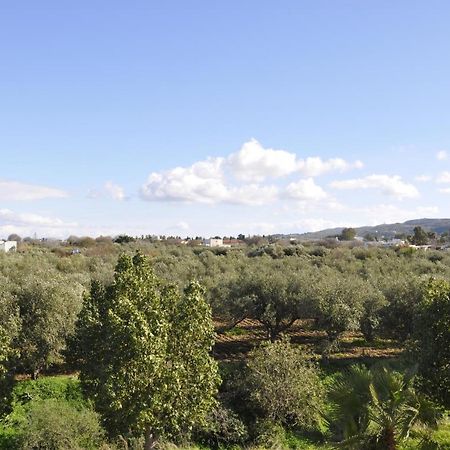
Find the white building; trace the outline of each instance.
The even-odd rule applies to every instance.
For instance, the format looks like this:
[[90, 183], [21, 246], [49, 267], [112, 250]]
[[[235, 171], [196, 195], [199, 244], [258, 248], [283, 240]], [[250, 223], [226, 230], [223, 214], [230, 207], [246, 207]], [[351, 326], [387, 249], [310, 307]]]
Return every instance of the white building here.
[[8, 241], [0, 240], [0, 251], [5, 252], [17, 251], [17, 242], [15, 241]]
[[223, 239], [221, 238], [210, 238], [204, 240], [203, 245], [207, 247], [231, 247], [231, 245], [229, 244], [224, 244]]

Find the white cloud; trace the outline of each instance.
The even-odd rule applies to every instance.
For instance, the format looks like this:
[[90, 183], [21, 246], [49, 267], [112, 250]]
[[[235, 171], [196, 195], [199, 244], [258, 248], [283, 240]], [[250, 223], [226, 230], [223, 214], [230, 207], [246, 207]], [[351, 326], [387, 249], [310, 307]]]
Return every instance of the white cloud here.
[[93, 199], [103, 198], [107, 198], [118, 201], [122, 201], [127, 199], [123, 187], [108, 180], [101, 189], [92, 189], [88, 191], [87, 197]]
[[439, 192], [445, 194], [450, 194], [450, 188], [442, 188], [438, 189]]
[[249, 184], [238, 187], [229, 188], [227, 197], [224, 201], [235, 204], [256, 205], [261, 205], [274, 202], [278, 196], [279, 190], [276, 186], [268, 185]]
[[223, 160], [220, 158], [212, 158], [204, 161], [198, 162], [187, 168], [179, 167], [163, 172], [154, 172], [150, 174], [146, 182], [141, 188], [141, 195], [143, 199], [157, 201], [178, 201], [208, 203], [216, 203], [225, 201], [229, 198], [229, 193], [223, 179], [223, 174], [221, 168]]
[[13, 181], [0, 180], [0, 200], [5, 201], [24, 201], [37, 200], [47, 198], [65, 198], [69, 196], [66, 192], [59, 189]]
[[224, 203], [255, 205], [267, 204], [274, 201], [283, 189], [279, 186], [263, 184], [263, 181], [269, 178], [278, 178], [297, 173], [307, 174], [307, 180], [289, 184], [286, 191], [289, 198], [317, 200], [326, 196], [325, 192], [315, 184], [311, 177], [334, 171], [342, 172], [349, 169], [362, 167], [362, 162], [349, 163], [339, 158], [324, 160], [317, 158], [298, 159], [296, 154], [284, 150], [266, 149], [254, 138], [244, 144], [239, 151], [226, 157], [213, 157], [195, 163], [188, 167], [178, 167], [160, 172], [152, 172], [141, 188], [141, 196], [144, 200], [153, 201], [173, 201], [207, 203], [211, 204]]
[[371, 175], [363, 178], [353, 179], [332, 182], [331, 187], [338, 189], [348, 190], [369, 189], [377, 189], [386, 195], [396, 197], [397, 199], [410, 198], [414, 198], [419, 196], [419, 192], [415, 186], [402, 180], [400, 176], [378, 175]]
[[114, 200], [123, 201], [126, 197], [124, 191], [124, 189], [120, 186], [111, 182], [112, 181], [109, 181], [105, 183], [104, 187], [105, 191], [109, 194], [107, 195]]
[[319, 157], [309, 157], [304, 160], [300, 160], [298, 163], [298, 168], [301, 173], [306, 176], [313, 177], [323, 175], [327, 173], [334, 172], [344, 172], [353, 169], [360, 169], [363, 167], [363, 163], [360, 161], [355, 161], [354, 163], [350, 163], [340, 158], [334, 158], [327, 160], [323, 160]]
[[32, 213], [18, 213], [11, 210], [2, 208], [4, 209], [0, 209], [0, 234], [6, 237], [8, 234], [17, 233], [22, 236], [29, 236], [34, 234], [35, 232], [46, 236], [61, 236], [69, 229], [74, 229], [78, 227], [78, 224], [74, 222], [66, 222], [58, 218], [44, 216]]
[[436, 154], [436, 158], [440, 161], [442, 161], [447, 160], [449, 156], [447, 151], [443, 150], [441, 150]]
[[284, 150], [264, 149], [260, 143], [254, 139], [244, 143], [239, 151], [228, 156], [226, 163], [230, 170], [237, 179], [248, 181], [261, 181], [269, 177], [277, 178], [291, 174], [297, 170], [297, 155]]
[[444, 171], [437, 177], [436, 182], [442, 184], [446, 184], [450, 183], [450, 172], [448, 171]]
[[307, 200], [318, 201], [327, 198], [327, 193], [320, 186], [315, 183], [313, 178], [308, 178], [306, 179], [302, 179], [296, 182], [290, 183], [286, 188], [286, 193], [288, 197], [297, 200]]

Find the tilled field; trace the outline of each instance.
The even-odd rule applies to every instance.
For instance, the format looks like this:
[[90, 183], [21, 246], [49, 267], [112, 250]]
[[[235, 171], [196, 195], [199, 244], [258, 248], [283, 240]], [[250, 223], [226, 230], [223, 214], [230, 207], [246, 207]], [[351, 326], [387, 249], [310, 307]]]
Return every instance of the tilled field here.
[[[252, 348], [265, 340], [268, 336], [260, 323], [254, 320], [246, 319], [236, 327], [229, 331], [217, 334], [214, 350], [215, 357], [220, 360], [242, 360]], [[386, 359], [397, 357], [403, 350], [390, 340], [378, 340], [373, 343], [366, 343], [361, 333], [347, 333], [342, 336], [338, 348], [330, 356], [330, 360], [341, 361], [348, 361], [365, 359], [369, 360]], [[319, 358], [321, 349], [326, 344], [326, 334], [322, 331], [314, 330], [309, 322], [297, 321], [285, 334], [290, 338], [292, 343], [303, 345]], [[215, 321], [216, 329], [220, 329], [224, 324], [219, 321]]]

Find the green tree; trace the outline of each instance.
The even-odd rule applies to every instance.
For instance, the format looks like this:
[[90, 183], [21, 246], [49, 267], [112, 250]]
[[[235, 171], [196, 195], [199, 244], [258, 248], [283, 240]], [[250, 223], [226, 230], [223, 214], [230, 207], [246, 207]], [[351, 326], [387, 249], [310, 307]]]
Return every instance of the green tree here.
[[330, 398], [332, 402], [331, 421], [338, 428], [342, 440], [341, 447], [356, 450], [363, 449], [396, 450], [400, 442], [408, 438], [411, 431], [415, 425], [436, 426], [440, 416], [439, 412], [432, 403], [414, 389], [414, 378], [409, 374], [403, 374], [383, 368], [370, 370], [362, 366], [352, 366], [348, 371], [340, 373], [330, 391]]
[[20, 323], [18, 315], [18, 310], [14, 302], [13, 296], [7, 289], [7, 280], [0, 276], [0, 418], [6, 413], [10, 411], [11, 400], [14, 370], [13, 363], [16, 353], [12, 341], [16, 338], [20, 328]]
[[431, 280], [426, 289], [424, 299], [417, 312], [414, 330], [414, 354], [419, 364], [419, 370], [422, 377], [422, 384], [430, 394], [447, 407], [450, 407], [450, 285], [447, 281], [439, 280]]
[[38, 271], [23, 279], [16, 295], [20, 313], [21, 330], [15, 342], [16, 347], [20, 354], [19, 364], [21, 369], [31, 374], [33, 378], [37, 377], [41, 370], [52, 364], [61, 363], [63, 359], [63, 352], [66, 347], [66, 339], [73, 333], [77, 315], [81, 308], [82, 292], [82, 287], [79, 283], [71, 281], [57, 272]]
[[389, 276], [385, 276], [379, 283], [386, 299], [387, 303], [380, 313], [381, 322], [380, 327], [384, 335], [397, 340], [404, 342], [410, 338], [414, 328], [414, 319], [417, 314], [417, 310], [421, 302], [424, 291], [424, 284], [422, 279], [410, 273], [404, 274], [400, 272]]
[[318, 368], [311, 360], [309, 355], [302, 349], [294, 346], [286, 339], [282, 339], [275, 342], [267, 342], [250, 353], [247, 365], [248, 372], [247, 383], [251, 399], [266, 418], [288, 426], [298, 426], [308, 428], [315, 428], [320, 426], [322, 420], [324, 389], [320, 379]]
[[339, 237], [340, 240], [343, 241], [349, 241], [354, 240], [354, 239], [356, 236], [356, 230], [353, 228], [344, 228], [341, 233]]
[[329, 343], [325, 351], [331, 350], [336, 343], [343, 332], [359, 330], [362, 319], [364, 315], [364, 305], [368, 288], [367, 284], [357, 277], [351, 276], [345, 276], [335, 271], [327, 270], [323, 269], [322, 279], [320, 281], [317, 288], [318, 294], [318, 324], [326, 331]]
[[204, 300], [202, 288], [196, 283], [190, 283], [182, 295], [173, 287], [166, 287], [153, 275], [148, 259], [137, 253], [133, 258], [121, 255], [117, 265], [113, 284], [105, 288], [98, 283], [93, 283], [90, 294], [86, 298], [77, 326], [77, 332], [74, 347], [81, 368], [80, 379], [84, 391], [94, 402], [96, 410], [101, 414], [111, 435], [117, 435], [126, 433], [145, 434], [147, 449], [152, 448], [160, 437], [175, 439], [191, 430], [194, 425], [201, 424], [212, 407], [219, 380], [216, 363], [209, 354], [213, 344], [213, 328], [210, 309]]
[[279, 337], [281, 333], [289, 329], [297, 319], [313, 317], [314, 307], [314, 284], [313, 279], [317, 276], [317, 272], [306, 266], [296, 271], [291, 270], [280, 262], [269, 260], [265, 258], [258, 258], [247, 265], [239, 276], [234, 277], [223, 285], [219, 285], [215, 290], [218, 296], [215, 301], [218, 312], [226, 317], [234, 325], [246, 318], [257, 320], [264, 328], [269, 339], [273, 341]]
[[414, 228], [413, 233], [413, 234], [410, 239], [411, 243], [415, 245], [424, 245], [428, 244], [429, 240], [429, 235], [422, 227], [418, 226]]

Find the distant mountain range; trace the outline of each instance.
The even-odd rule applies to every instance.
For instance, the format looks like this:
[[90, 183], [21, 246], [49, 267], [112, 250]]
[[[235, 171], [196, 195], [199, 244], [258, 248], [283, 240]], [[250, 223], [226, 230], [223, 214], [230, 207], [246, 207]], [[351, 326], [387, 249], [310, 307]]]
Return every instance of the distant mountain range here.
[[[381, 237], [391, 238], [398, 234], [412, 234], [413, 230], [417, 225], [428, 231], [432, 231], [437, 233], [450, 232], [450, 219], [430, 219], [424, 218], [411, 220], [402, 223], [384, 224], [373, 226], [353, 227], [357, 231], [357, 235], [362, 237], [368, 234]], [[282, 237], [295, 238], [299, 240], [318, 240], [338, 235], [342, 232], [343, 227], [332, 228], [319, 231], [300, 234], [276, 235]]]

